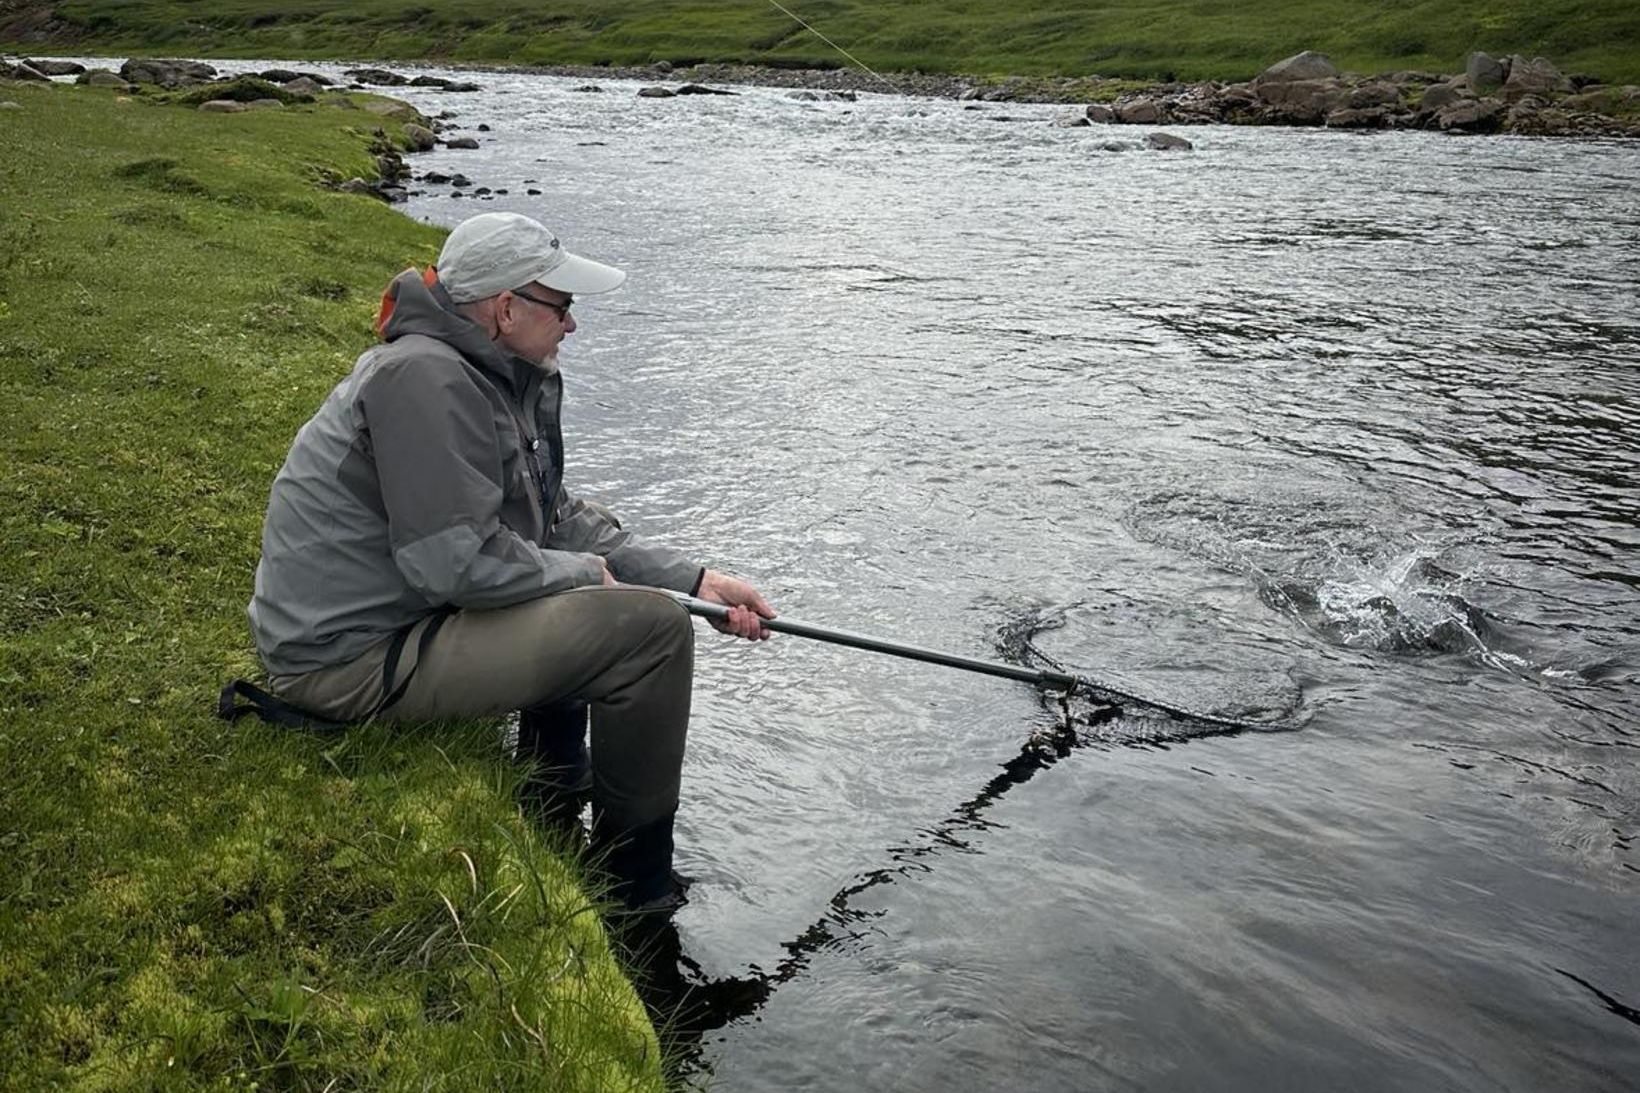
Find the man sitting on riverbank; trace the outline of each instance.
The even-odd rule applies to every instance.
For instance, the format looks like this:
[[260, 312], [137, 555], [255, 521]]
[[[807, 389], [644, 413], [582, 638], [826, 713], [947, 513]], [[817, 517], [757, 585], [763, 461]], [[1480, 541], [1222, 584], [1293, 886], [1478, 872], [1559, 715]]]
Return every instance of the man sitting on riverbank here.
[[[558, 346], [576, 327], [572, 296], [617, 289], [625, 273], [569, 253], [545, 226], [518, 214], [492, 213], [472, 217], [450, 233], [433, 277], [408, 271], [393, 280], [383, 301], [382, 345], [367, 351], [300, 432], [272, 487], [249, 619], [274, 691], [298, 707], [334, 720], [418, 720], [493, 715], [520, 710], [520, 752], [553, 768], [549, 788], [567, 792], [590, 766], [594, 849], [603, 856], [618, 898], [631, 908], [670, 908], [683, 896], [670, 868], [692, 682], [693, 628], [685, 608], [656, 588], [689, 592], [732, 608], [721, 630], [753, 640], [769, 636], [759, 620], [774, 614], [753, 586], [639, 539], [565, 488]], [[584, 703], [591, 706], [593, 748], [586, 759]]]

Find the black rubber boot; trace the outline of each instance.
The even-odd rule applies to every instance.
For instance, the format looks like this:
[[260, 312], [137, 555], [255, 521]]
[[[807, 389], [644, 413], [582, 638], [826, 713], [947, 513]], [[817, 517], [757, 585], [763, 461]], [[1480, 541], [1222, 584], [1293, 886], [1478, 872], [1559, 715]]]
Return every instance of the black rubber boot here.
[[528, 814], [545, 829], [577, 842], [584, 837], [579, 818], [590, 794], [593, 779], [587, 744], [588, 706], [577, 701], [529, 707], [519, 713], [517, 759], [534, 767], [520, 790], [521, 802]]
[[610, 880], [610, 895], [629, 912], [668, 916], [685, 903], [689, 880], [672, 871], [674, 813], [634, 827], [621, 826], [594, 802], [591, 847], [594, 861], [600, 865]]

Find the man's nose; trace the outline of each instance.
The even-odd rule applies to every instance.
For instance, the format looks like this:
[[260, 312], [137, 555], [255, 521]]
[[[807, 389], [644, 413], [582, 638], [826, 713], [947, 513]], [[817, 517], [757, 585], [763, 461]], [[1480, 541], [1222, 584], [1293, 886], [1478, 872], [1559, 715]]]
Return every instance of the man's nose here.
[[577, 329], [577, 323], [573, 313], [566, 313], [563, 325], [565, 335], [571, 333]]

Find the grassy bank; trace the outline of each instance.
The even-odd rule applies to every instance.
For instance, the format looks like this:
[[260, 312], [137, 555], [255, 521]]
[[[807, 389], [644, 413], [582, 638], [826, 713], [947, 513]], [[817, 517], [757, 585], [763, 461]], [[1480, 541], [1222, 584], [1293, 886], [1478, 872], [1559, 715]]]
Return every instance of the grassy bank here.
[[218, 116], [87, 88], [0, 84], [0, 143], [0, 493], [0, 1086], [9, 1089], [622, 1089], [660, 1086], [656, 1039], [570, 869], [539, 843], [511, 806], [512, 772], [491, 733], [470, 725], [406, 735], [365, 729], [325, 738], [212, 718], [214, 692], [227, 677], [254, 671], [244, 616], [267, 488], [295, 431], [369, 340], [375, 298], [393, 272], [434, 256], [440, 235], [369, 198], [328, 192], [315, 184], [327, 172], [371, 176], [373, 114], [328, 104]]
[[[1631, 0], [1401, 0], [1392, 4], [1361, 5], [1339, 0], [1247, 0], [1221, 4], [1192, 0], [1061, 0], [1022, 8], [1008, 0], [962, 0], [934, 5], [918, 0], [797, 0], [783, 4], [870, 66], [887, 70], [1196, 79], [1249, 77], [1275, 61], [1306, 48], [1328, 52], [1346, 69], [1368, 73], [1412, 69], [1458, 72], [1471, 49], [1548, 56], [1563, 68], [1614, 82], [1640, 82], [1640, 7]], [[0, 38], [21, 41], [29, 30], [46, 31], [53, 48], [248, 57], [336, 57], [538, 63], [740, 62], [793, 65], [839, 65], [845, 59], [766, 0], [469, 0], [428, 0], [412, 5], [366, 0], [340, 5], [324, 0], [106, 0], [0, 0]]]

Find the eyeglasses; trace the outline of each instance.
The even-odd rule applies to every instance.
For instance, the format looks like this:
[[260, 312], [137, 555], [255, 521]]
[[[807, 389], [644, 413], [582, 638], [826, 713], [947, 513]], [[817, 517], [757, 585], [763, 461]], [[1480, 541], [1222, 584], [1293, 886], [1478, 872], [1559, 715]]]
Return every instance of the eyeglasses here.
[[572, 297], [567, 303], [559, 304], [530, 295], [526, 293], [514, 291], [512, 295], [548, 308], [555, 312], [560, 323], [567, 322], [570, 310], [574, 302]]

